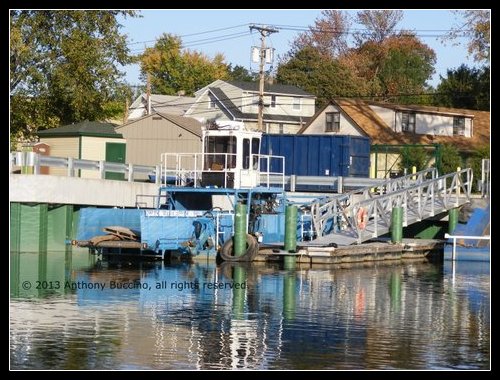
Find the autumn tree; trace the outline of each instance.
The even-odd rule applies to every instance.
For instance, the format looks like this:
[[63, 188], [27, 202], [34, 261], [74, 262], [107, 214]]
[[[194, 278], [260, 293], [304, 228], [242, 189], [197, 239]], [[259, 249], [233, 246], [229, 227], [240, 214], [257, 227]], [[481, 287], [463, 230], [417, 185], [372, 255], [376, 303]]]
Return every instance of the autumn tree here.
[[279, 65], [276, 78], [278, 82], [297, 86], [317, 96], [317, 103], [318, 107], [322, 106], [334, 97], [343, 96], [358, 96], [368, 91], [366, 82], [359, 78], [355, 77], [349, 69], [344, 66], [337, 60], [322, 56], [319, 51], [311, 47], [305, 47], [285, 63]]
[[126, 36], [119, 33], [121, 25], [117, 22], [117, 16], [135, 16], [137, 12], [99, 10], [87, 11], [65, 10], [11, 10], [10, 15], [10, 88], [11, 122], [11, 139], [28, 138], [38, 130], [87, 119], [96, 120], [114, 116], [116, 108], [109, 105], [123, 92], [120, 80], [124, 74], [118, 68], [131, 61], [126, 43]]
[[154, 93], [170, 95], [175, 95], [181, 91], [188, 95], [193, 95], [195, 91], [218, 79], [226, 79], [228, 76], [228, 67], [224, 61], [224, 55], [218, 54], [212, 59], [199, 52], [185, 49], [182, 49], [182, 42], [179, 36], [168, 34], [163, 34], [157, 41], [153, 48], [147, 48], [144, 53], [140, 56], [141, 74], [144, 81], [148, 72], [151, 76], [151, 88]]
[[[346, 36], [350, 34], [350, 23], [347, 13], [343, 11], [324, 11], [311, 28], [300, 35], [293, 43], [288, 55], [280, 63], [278, 70], [278, 81], [290, 84], [298, 84], [303, 88], [312, 92], [321, 100], [334, 96], [356, 96], [376, 97], [380, 100], [407, 103], [423, 100], [417, 95], [428, 89], [427, 81], [434, 72], [436, 57], [434, 51], [416, 37], [414, 33], [395, 30], [403, 15], [402, 11], [392, 10], [367, 10], [358, 12], [355, 18], [364, 28], [363, 32], [353, 32], [355, 43], [350, 47]], [[305, 67], [296, 61], [304, 58], [304, 53], [311, 62], [310, 56], [314, 58], [309, 66]], [[307, 76], [300, 72], [293, 74], [291, 70], [306, 70]], [[320, 83], [324, 80], [329, 80], [333, 85]], [[332, 34], [332, 29], [339, 32]]]
[[339, 10], [323, 10], [320, 17], [316, 18], [313, 26], [310, 26], [306, 32], [300, 33], [296, 39], [292, 43], [290, 55], [294, 55], [306, 47], [313, 47], [318, 50], [321, 55], [332, 58], [344, 54], [348, 48], [348, 36], [351, 23], [347, 13]]
[[402, 19], [404, 13], [400, 10], [363, 10], [356, 13], [356, 21], [361, 25], [365, 27], [367, 31], [358, 32], [354, 34], [355, 38], [360, 45], [367, 41], [372, 41], [376, 43], [381, 43], [387, 38], [393, 36], [395, 33], [395, 28]]
[[437, 94], [435, 97], [435, 105], [440, 106], [481, 110], [490, 111], [490, 68], [485, 66], [481, 69], [467, 67], [463, 64], [455, 70], [451, 69], [447, 70], [447, 77], [440, 76], [441, 81], [437, 87]]
[[453, 27], [451, 31], [443, 39], [444, 42], [449, 41], [454, 41], [455, 44], [461, 44], [459, 37], [466, 37], [468, 41], [467, 43], [468, 53], [472, 55], [475, 61], [484, 63], [489, 65], [490, 53], [490, 10], [457, 10], [452, 12], [463, 20], [458, 26]]

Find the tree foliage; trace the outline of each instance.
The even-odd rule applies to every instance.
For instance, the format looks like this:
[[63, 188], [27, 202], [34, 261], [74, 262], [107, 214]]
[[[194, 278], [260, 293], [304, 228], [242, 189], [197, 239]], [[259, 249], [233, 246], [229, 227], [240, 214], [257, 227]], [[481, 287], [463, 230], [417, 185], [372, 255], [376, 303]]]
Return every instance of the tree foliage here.
[[440, 106], [481, 110], [490, 111], [490, 69], [486, 66], [481, 69], [470, 68], [463, 64], [455, 70], [451, 69], [447, 70], [447, 77], [440, 77], [441, 81], [437, 88], [437, 94], [435, 97], [435, 105]]
[[456, 172], [457, 168], [462, 166], [462, 160], [458, 150], [454, 145], [448, 144], [443, 144], [441, 150], [441, 171], [440, 175], [444, 175], [449, 173]]
[[117, 21], [117, 16], [136, 16], [135, 12], [94, 10], [90, 11], [64, 10], [11, 10], [10, 15], [10, 89], [11, 111], [11, 138], [28, 138], [39, 129], [44, 129], [67, 123], [82, 121], [86, 119], [93, 120], [103, 119], [112, 116], [116, 111], [107, 104], [116, 100], [122, 93], [122, 86], [119, 81], [123, 75], [119, 70], [119, 66], [130, 62], [125, 36], [119, 33], [120, 25]]
[[229, 75], [227, 66], [224, 61], [224, 55], [218, 54], [212, 59], [197, 51], [183, 50], [180, 37], [169, 34], [163, 34], [152, 48], [147, 48], [144, 53], [140, 56], [141, 72], [142, 78], [145, 80], [148, 72], [151, 76], [151, 88], [154, 93], [170, 95], [174, 95], [182, 91], [187, 95], [193, 95], [195, 91], [218, 79], [226, 79]]
[[366, 83], [361, 79], [353, 75], [350, 70], [337, 60], [324, 58], [316, 49], [309, 47], [305, 47], [286, 63], [279, 66], [276, 77], [278, 82], [295, 85], [317, 96], [317, 106], [320, 107], [329, 101], [334, 97], [341, 96], [356, 96], [367, 91]]
[[356, 16], [357, 22], [365, 27], [368, 31], [355, 33], [355, 37], [359, 44], [362, 44], [367, 41], [372, 41], [378, 43], [380, 43], [390, 36], [394, 35], [395, 26], [403, 19], [403, 11], [399, 10], [364, 10], [358, 12]]
[[252, 73], [243, 66], [239, 65], [235, 65], [234, 67], [230, 64], [229, 63], [228, 70], [228, 79], [231, 80], [248, 82], [252, 82], [258, 80], [258, 75]]
[[[350, 22], [347, 13], [343, 11], [324, 11], [309, 30], [299, 35], [293, 43], [288, 55], [280, 62], [277, 79], [282, 83], [298, 85], [307, 90], [312, 92], [322, 101], [333, 96], [361, 96], [376, 97], [380, 100], [404, 103], [421, 101], [417, 94], [421, 93], [428, 89], [426, 81], [432, 77], [436, 60], [435, 52], [410, 32], [396, 32], [395, 28], [402, 17], [403, 13], [397, 10], [381, 11], [368, 10], [357, 12], [356, 21], [365, 27], [364, 32], [353, 32], [356, 44], [349, 46], [347, 37], [350, 33]], [[332, 85], [319, 82], [328, 79]], [[306, 59], [308, 65], [297, 62]]]
[[443, 37], [445, 42], [451, 40], [456, 44], [461, 44], [460, 40], [456, 41], [461, 37], [466, 37], [468, 41], [467, 43], [468, 53], [473, 56], [474, 60], [478, 62], [482, 62], [489, 65], [490, 53], [490, 20], [491, 14], [490, 10], [454, 10], [455, 15], [460, 17], [464, 22], [460, 22], [460, 25], [454, 27], [447, 36]]
[[406, 168], [410, 173], [414, 165], [417, 171], [426, 170], [429, 159], [428, 154], [424, 147], [419, 146], [415, 147], [407, 146], [402, 149], [401, 154], [401, 159], [399, 163], [399, 167], [402, 172]]
[[308, 31], [299, 34], [297, 38], [292, 43], [292, 47], [289, 55], [295, 55], [306, 47], [313, 47], [318, 50], [321, 55], [331, 58], [344, 54], [348, 49], [348, 35], [351, 22], [347, 13], [337, 10], [323, 10], [320, 17], [316, 18], [314, 25], [309, 27]]

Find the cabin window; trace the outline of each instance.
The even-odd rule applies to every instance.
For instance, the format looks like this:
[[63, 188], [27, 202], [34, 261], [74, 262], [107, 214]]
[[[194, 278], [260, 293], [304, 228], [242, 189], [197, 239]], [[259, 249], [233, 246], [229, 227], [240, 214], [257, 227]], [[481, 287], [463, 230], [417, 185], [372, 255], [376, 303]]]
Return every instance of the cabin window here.
[[339, 132], [340, 130], [340, 112], [327, 112], [325, 115], [326, 119], [325, 128], [325, 132]]
[[271, 99], [270, 108], [276, 108], [276, 95], [271, 95]]
[[236, 164], [236, 136], [208, 136], [205, 140], [205, 170], [215, 170], [215, 168], [235, 168]]
[[465, 136], [465, 117], [454, 117], [453, 120], [453, 135], [460, 136]]
[[258, 165], [259, 159], [258, 155], [260, 154], [260, 139], [256, 138], [252, 138], [252, 147], [251, 151], [253, 156], [253, 169], [258, 169]]
[[402, 112], [401, 115], [401, 126], [402, 132], [410, 132], [415, 133], [416, 115], [414, 112]]
[[243, 169], [249, 169], [250, 155], [250, 139], [245, 138], [244, 140], [243, 138]]
[[300, 111], [301, 109], [301, 98], [297, 97], [294, 97], [293, 99], [292, 108], [293, 110], [297, 110]]

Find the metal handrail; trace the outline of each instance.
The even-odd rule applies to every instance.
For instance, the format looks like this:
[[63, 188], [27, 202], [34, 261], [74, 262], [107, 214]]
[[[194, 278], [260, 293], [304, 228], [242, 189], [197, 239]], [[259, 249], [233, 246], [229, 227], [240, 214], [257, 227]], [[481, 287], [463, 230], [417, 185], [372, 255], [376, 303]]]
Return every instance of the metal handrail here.
[[456, 257], [456, 240], [458, 239], [471, 240], [491, 240], [491, 236], [490, 235], [482, 236], [476, 236], [456, 235], [451, 235], [447, 233], [446, 232], [444, 236], [446, 240], [451, 238], [453, 241], [452, 256], [452, 260], [454, 261]]
[[44, 166], [53, 167], [66, 168], [66, 174], [71, 177], [75, 175], [75, 170], [95, 170], [101, 173], [101, 178], [104, 178], [106, 172], [113, 172], [126, 174], [129, 182], [134, 181], [134, 174], [138, 173], [147, 174], [158, 171], [158, 167], [153, 166], [129, 164], [125, 163], [108, 162], [101, 160], [94, 160], [78, 159], [69, 157], [46, 156], [33, 152], [14, 152], [10, 154], [10, 166], [12, 171], [13, 166], [24, 166], [33, 167], [33, 174], [40, 174], [40, 167]]
[[[321, 237], [331, 233], [335, 233], [339, 230], [327, 231], [323, 230], [327, 221], [331, 220], [334, 226], [338, 225], [338, 217], [344, 222], [343, 231], [356, 239], [359, 244], [364, 240], [376, 237], [386, 233], [390, 228], [392, 207], [403, 207], [403, 225], [407, 226], [410, 222], [421, 220], [469, 201], [472, 182], [472, 170], [468, 168], [460, 171], [411, 185], [406, 188], [398, 190], [366, 199], [362, 199], [351, 204], [339, 197], [329, 202], [327, 211], [318, 207], [313, 211], [313, 221], [317, 236]], [[368, 224], [362, 228], [358, 223], [357, 217], [361, 209], [368, 214]], [[317, 212], [323, 212], [318, 219]]]

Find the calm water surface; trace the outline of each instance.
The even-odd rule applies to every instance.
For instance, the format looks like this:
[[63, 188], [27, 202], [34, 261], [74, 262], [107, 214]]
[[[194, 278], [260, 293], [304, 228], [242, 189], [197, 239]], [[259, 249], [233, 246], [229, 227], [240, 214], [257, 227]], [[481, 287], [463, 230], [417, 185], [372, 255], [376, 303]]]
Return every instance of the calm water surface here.
[[217, 266], [213, 263], [183, 264], [112, 262], [98, 260], [84, 250], [71, 252], [11, 253], [10, 301], [10, 369], [490, 369], [490, 282], [489, 263], [436, 264], [416, 262], [400, 264], [340, 268], [327, 266], [297, 267], [294, 271], [263, 264], [246, 267]]

